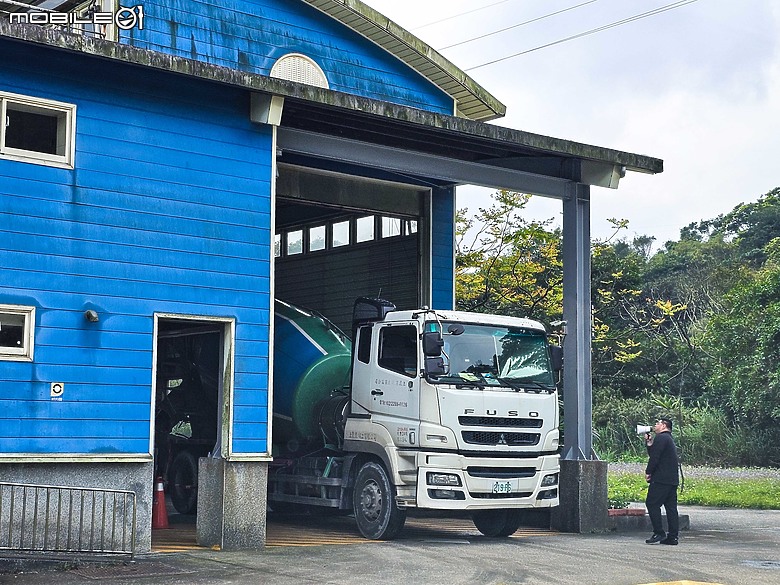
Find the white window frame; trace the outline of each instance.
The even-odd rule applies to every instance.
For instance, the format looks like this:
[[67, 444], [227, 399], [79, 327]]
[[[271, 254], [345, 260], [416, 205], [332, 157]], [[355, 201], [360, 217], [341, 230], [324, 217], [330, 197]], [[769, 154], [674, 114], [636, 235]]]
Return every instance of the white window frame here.
[[[18, 161], [69, 169], [74, 169], [76, 122], [76, 105], [52, 100], [0, 91], [0, 157]], [[53, 154], [8, 147], [6, 145], [6, 127], [9, 104], [12, 110], [28, 112], [56, 117], [58, 122], [57, 131], [57, 154]]]
[[0, 361], [33, 361], [34, 353], [35, 308], [34, 306], [11, 305], [0, 304], [0, 315], [4, 314], [19, 315], [24, 317], [23, 347], [19, 348], [6, 347], [0, 346]]

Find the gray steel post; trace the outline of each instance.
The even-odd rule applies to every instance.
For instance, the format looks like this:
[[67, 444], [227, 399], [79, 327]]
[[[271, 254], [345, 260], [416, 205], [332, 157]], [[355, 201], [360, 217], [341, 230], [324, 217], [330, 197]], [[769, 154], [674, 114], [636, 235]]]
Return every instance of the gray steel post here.
[[564, 344], [564, 365], [563, 388], [564, 414], [564, 436], [563, 459], [572, 460], [593, 460], [592, 437], [591, 317], [590, 255], [590, 187], [573, 181], [567, 188], [569, 196], [563, 201], [563, 298], [564, 318], [567, 323], [567, 334]]

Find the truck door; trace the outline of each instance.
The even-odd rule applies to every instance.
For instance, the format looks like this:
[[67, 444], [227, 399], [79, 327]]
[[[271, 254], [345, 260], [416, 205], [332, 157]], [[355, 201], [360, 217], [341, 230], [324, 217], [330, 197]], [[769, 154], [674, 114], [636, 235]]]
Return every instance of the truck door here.
[[372, 375], [369, 385], [371, 395], [372, 419], [387, 428], [398, 446], [409, 446], [417, 444], [419, 435], [419, 334], [416, 324], [389, 324], [374, 328], [373, 343], [375, 361], [372, 365]]

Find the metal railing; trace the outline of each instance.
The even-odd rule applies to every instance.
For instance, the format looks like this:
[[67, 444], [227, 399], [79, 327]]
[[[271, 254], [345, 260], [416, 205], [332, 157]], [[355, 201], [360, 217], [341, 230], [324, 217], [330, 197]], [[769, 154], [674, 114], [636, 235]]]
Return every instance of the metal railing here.
[[21, 484], [0, 482], [0, 551], [78, 553], [134, 555], [136, 531], [136, 493], [131, 491], [92, 488]]

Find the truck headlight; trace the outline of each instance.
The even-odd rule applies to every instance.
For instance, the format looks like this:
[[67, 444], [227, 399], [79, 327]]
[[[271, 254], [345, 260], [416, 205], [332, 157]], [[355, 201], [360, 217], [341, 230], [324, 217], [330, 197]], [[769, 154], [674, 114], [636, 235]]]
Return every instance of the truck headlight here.
[[558, 473], [552, 474], [547, 475], [543, 478], [541, 483], [541, 487], [556, 485], [558, 484]]
[[427, 472], [427, 485], [450, 486], [458, 487], [462, 485], [459, 476], [455, 474], [431, 472]]

